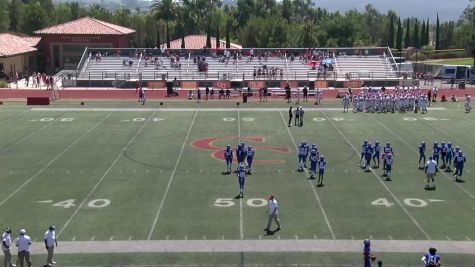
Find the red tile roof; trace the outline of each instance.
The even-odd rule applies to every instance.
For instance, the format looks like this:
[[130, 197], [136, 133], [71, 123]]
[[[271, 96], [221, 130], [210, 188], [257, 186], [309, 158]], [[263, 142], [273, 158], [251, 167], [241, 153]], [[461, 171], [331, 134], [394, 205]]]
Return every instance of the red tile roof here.
[[135, 31], [131, 29], [113, 24], [88, 17], [84, 17], [76, 20], [35, 31], [35, 34], [45, 35], [48, 34], [79, 35], [125, 35], [134, 33]]
[[[202, 49], [206, 44], [206, 35], [187, 35], [189, 36], [185, 36], [185, 49]], [[180, 49], [181, 47], [181, 38], [177, 39], [170, 42], [170, 48], [173, 49]], [[232, 43], [230, 43], [231, 50], [232, 49], [242, 49], [242, 46], [238, 44]], [[211, 45], [213, 49], [216, 48], [216, 39], [213, 37], [211, 37]], [[220, 48], [225, 48], [226, 46], [226, 42], [221, 39], [220, 42]], [[166, 47], [166, 43], [164, 43], [163, 46]]]
[[41, 39], [40, 37], [20, 36], [8, 33], [2, 33], [0, 36], [0, 57], [8, 57], [16, 55], [21, 54], [37, 51], [35, 47]]

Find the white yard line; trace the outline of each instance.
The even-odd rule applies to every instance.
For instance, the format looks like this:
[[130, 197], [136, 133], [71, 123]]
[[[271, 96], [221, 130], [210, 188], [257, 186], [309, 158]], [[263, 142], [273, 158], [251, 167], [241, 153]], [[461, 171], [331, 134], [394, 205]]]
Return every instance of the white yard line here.
[[[418, 155], [419, 154], [418, 150], [417, 150], [409, 144], [403, 139], [398, 135], [388, 128], [382, 123], [378, 120], [373, 117], [370, 117], [388, 132], [399, 140], [404, 144], [416, 154]], [[443, 175], [450, 181], [461, 189], [465, 193], [470, 197], [473, 199], [475, 199], [475, 195], [474, 195], [461, 185], [459, 183], [453, 182], [453, 179], [443, 171], [438, 172], [441, 173]]]
[[[328, 228], [332, 237], [332, 239], [336, 239], [336, 237], [333, 230], [324, 208], [319, 197], [314, 185], [309, 179], [308, 182], [313, 192], [321, 211]], [[279, 113], [284, 123], [284, 127], [286, 128], [292, 142], [293, 142], [295, 148], [296, 147], [298, 146], [291, 132], [283, 115], [281, 111]], [[305, 168], [305, 172], [307, 176], [309, 175], [307, 170]]]
[[52, 121], [51, 121], [39, 128], [31, 132], [27, 135], [13, 144], [7, 146], [1, 150], [0, 149], [0, 153], [2, 153], [6, 152], [12, 148], [13, 147], [23, 142], [28, 139], [35, 134], [40, 131], [47, 128], [48, 127], [55, 122], [59, 120], [58, 119], [64, 115], [65, 114], [62, 114], [56, 118]]
[[[416, 226], [424, 235], [429, 241], [431, 239], [429, 235], [416, 220], [412, 215], [404, 206], [391, 190], [380, 178], [374, 171], [375, 170], [371, 169], [371, 173], [373, 173], [373, 174], [380, 183], [392, 197], [395, 201], [411, 220]], [[356, 148], [349, 140], [340, 129], [336, 126], [332, 120], [330, 120], [326, 113], [322, 112], [322, 114], [327, 120], [343, 138], [346, 142], [346, 143], [350, 145], [357, 155], [359, 155], [359, 151]]]
[[154, 231], [159, 217], [167, 196], [174, 178], [183, 153], [185, 147], [188, 141], [189, 137], [190, 134], [198, 113], [198, 111], [195, 111], [194, 115], [188, 130], [187, 134], [183, 143], [177, 159], [169, 180], [165, 191], [163, 196], [162, 197], [160, 204], [157, 210], [150, 230], [147, 239], [150, 240]]
[[105, 120], [111, 115], [112, 115], [112, 112], [108, 114], [98, 122], [69, 145], [61, 152], [54, 158], [50, 161], [42, 168], [22, 184], [14, 191], [5, 198], [0, 202], [0, 206], [1, 206], [27, 185], [42, 173], [50, 166], [55, 162], [63, 155], [67, 152], [76, 144], [92, 131], [95, 129]]
[[152, 118], [154, 114], [154, 112], [153, 112], [132, 137], [129, 141], [120, 151], [114, 160], [109, 167], [104, 173], [94, 186], [85, 197], [83, 200], [77, 207], [73, 213], [68, 219], [57, 234], [58, 238], [61, 235], [68, 226], [72, 220], [87, 201], [90, 196], [92, 195], [112, 169], [117, 163], [120, 158], [123, 154], [133, 142], [135, 139], [142, 131], [148, 123]]
[[[172, 112], [185, 112], [200, 111], [207, 112], [228, 111], [230, 112], [239, 110], [236, 108], [32, 108], [31, 111], [61, 111], [66, 112], [79, 111], [88, 112], [99, 111], [130, 112], [145, 112], [149, 111]], [[289, 108], [271, 108], [257, 107], [255, 108], [238, 108], [242, 111], [270, 112], [281, 111], [285, 111]], [[336, 111], [341, 112], [341, 108], [306, 108], [306, 111]], [[442, 107], [437, 107], [429, 109], [432, 111], [448, 110]]]
[[[243, 202], [241, 197], [240, 200], [240, 239], [242, 240], [244, 239], [243, 220]], [[241, 135], [240, 116], [240, 110], [238, 106], [237, 111], [238, 129], [238, 141], [240, 144], [241, 140]], [[244, 149], [243, 147], [242, 149]]]
[[30, 110], [23, 110], [25, 111], [16, 113], [10, 117], [9, 117], [6, 119], [2, 121], [0, 121], [0, 125], [1, 124], [5, 123], [15, 118], [20, 115], [22, 115]]

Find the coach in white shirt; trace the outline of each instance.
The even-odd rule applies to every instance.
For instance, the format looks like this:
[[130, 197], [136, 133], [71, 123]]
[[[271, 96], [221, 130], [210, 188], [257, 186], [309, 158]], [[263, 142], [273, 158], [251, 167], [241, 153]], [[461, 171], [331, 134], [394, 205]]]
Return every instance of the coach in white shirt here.
[[55, 232], [56, 227], [52, 224], [45, 233], [44, 235], [44, 239], [45, 245], [47, 252], [47, 266], [51, 266], [56, 263], [53, 259], [54, 249], [56, 245], [57, 248], [57, 242]]
[[[425, 188], [428, 189], [435, 189], [435, 185], [434, 178], [438, 169], [437, 166], [437, 162], [431, 157], [430, 157], [426, 164], [425, 170], [426, 176], [426, 183]], [[432, 182], [432, 186], [431, 184]]]
[[[280, 221], [278, 215], [278, 205], [276, 200], [274, 196], [272, 195], [269, 196], [268, 211], [267, 209], [268, 215], [268, 222], [267, 227], [263, 230], [266, 231], [268, 235], [272, 234], [275, 232], [280, 230]], [[278, 228], [274, 231], [271, 231], [270, 229], [272, 221], [273, 220], [275, 220], [276, 223]]]
[[20, 266], [20, 267], [24, 267], [24, 260], [26, 260], [27, 264], [28, 267], [31, 267], [32, 265], [30, 254], [31, 239], [26, 233], [25, 229], [21, 229], [19, 233], [21, 235], [17, 238], [16, 243], [16, 244], [18, 251], [18, 258]]
[[16, 266], [12, 263], [11, 254], [11, 235], [10, 237], [11, 232], [11, 228], [9, 227], [7, 227], [4, 232], [2, 236], [2, 248], [4, 255], [4, 267], [12, 267]]

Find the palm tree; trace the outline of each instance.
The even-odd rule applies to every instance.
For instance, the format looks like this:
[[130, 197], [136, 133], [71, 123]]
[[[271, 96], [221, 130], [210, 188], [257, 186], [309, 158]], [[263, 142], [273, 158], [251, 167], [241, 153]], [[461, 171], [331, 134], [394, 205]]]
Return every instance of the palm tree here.
[[166, 24], [166, 32], [167, 48], [170, 48], [169, 27], [169, 21], [173, 19], [174, 18], [176, 14], [176, 10], [179, 2], [179, 0], [155, 0], [154, 4], [152, 4], [151, 9], [158, 21], [161, 18], [165, 20]]

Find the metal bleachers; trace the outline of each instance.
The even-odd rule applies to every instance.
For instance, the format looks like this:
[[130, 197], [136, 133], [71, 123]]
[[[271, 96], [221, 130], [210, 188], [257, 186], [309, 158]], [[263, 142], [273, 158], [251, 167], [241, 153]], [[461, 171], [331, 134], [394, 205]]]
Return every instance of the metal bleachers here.
[[[280, 52], [273, 56], [263, 57], [251, 57], [246, 55], [236, 60], [231, 57], [227, 61], [212, 53], [200, 53], [200, 51], [173, 51], [172, 55], [179, 55], [179, 67], [173, 65], [170, 56], [165, 56], [155, 50], [147, 52], [148, 60], [146, 60], [145, 51], [137, 50], [129, 50], [125, 53], [103, 53], [99, 60], [85, 52], [89, 56], [82, 60], [77, 70], [76, 79], [86, 81], [104, 81], [105, 83], [114, 82], [139, 80], [144, 81], [169, 80], [175, 79], [185, 81], [240, 81], [263, 80], [305, 81], [323, 79], [338, 81], [353, 80], [379, 80], [398, 79], [394, 66], [394, 60], [391, 54], [385, 52], [380, 48], [367, 56], [350, 54], [351, 50], [347, 50], [343, 53], [335, 51], [326, 54], [334, 57], [324, 59], [331, 61], [333, 69], [324, 71], [322, 67], [313, 68], [297, 54], [302, 50], [291, 50], [287, 53]], [[204, 57], [207, 64], [207, 71], [198, 71], [198, 64], [193, 61], [197, 57]], [[158, 66], [154, 63], [158, 58], [161, 62]], [[269, 74], [263, 74], [265, 68]], [[275, 74], [272, 74], [272, 69], [276, 69]], [[292, 58], [287, 56], [292, 52]], [[261, 75], [258, 75], [258, 70], [261, 70]], [[133, 62], [129, 66], [129, 61]]]

